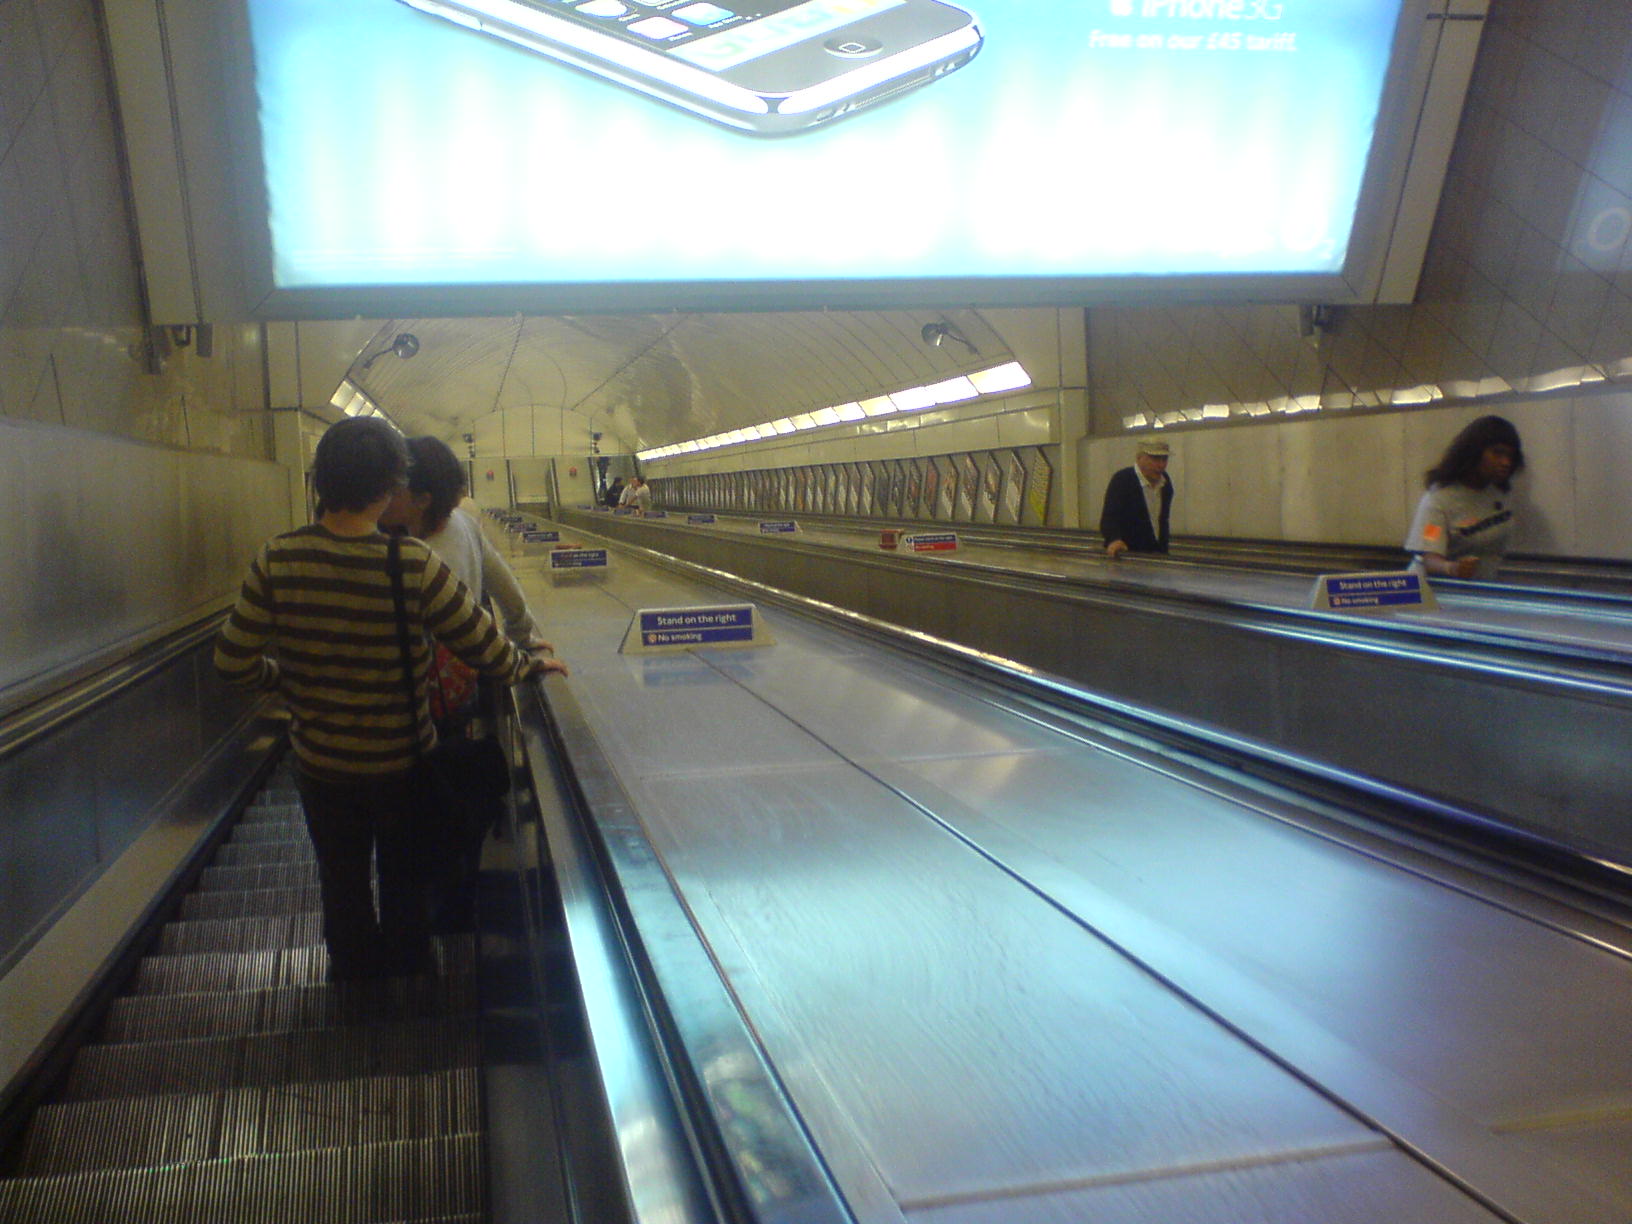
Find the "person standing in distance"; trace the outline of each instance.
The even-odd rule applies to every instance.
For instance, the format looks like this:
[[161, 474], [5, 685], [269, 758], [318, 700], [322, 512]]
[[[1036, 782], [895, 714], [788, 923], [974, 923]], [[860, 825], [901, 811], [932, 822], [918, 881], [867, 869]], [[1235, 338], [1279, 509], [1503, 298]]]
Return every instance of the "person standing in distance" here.
[[1100, 522], [1100, 531], [1105, 543], [1106, 554], [1113, 559], [1128, 551], [1166, 553], [1169, 545], [1169, 517], [1174, 494], [1173, 483], [1166, 473], [1169, 460], [1169, 445], [1159, 441], [1142, 441], [1137, 448], [1134, 465], [1117, 471], [1108, 482]]
[[1404, 547], [1414, 555], [1410, 570], [1432, 576], [1487, 580], [1494, 579], [1515, 525], [1510, 482], [1525, 466], [1518, 430], [1505, 418], [1493, 415], [1477, 418], [1456, 435], [1436, 465], [1425, 474], [1426, 491], [1420, 500]]
[[624, 490], [619, 504], [627, 507], [638, 516], [644, 516], [650, 507], [651, 499], [651, 491], [642, 477], [633, 476]]

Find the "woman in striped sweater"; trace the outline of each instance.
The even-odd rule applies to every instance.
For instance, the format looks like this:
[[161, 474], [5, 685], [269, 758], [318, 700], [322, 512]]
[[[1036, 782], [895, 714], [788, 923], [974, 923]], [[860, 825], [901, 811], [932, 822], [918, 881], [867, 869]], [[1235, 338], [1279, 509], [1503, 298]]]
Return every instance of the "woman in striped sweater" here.
[[[297, 779], [318, 863], [331, 976], [337, 980], [424, 971], [430, 967], [426, 890], [414, 834], [421, 800], [409, 780], [415, 753], [434, 746], [435, 734], [426, 700], [427, 633], [477, 671], [512, 683], [538, 673], [567, 672], [564, 664], [516, 649], [453, 574], [422, 542], [409, 538], [399, 544], [416, 700], [410, 705], [405, 688], [388, 561], [388, 537], [378, 530], [379, 519], [406, 480], [409, 455], [401, 435], [379, 418], [349, 418], [331, 427], [319, 442], [311, 475], [318, 498], [318, 521], [268, 540], [254, 559], [215, 650], [216, 668], [228, 682], [278, 690], [289, 708]], [[378, 913], [370, 880], [371, 861], [378, 878]]]

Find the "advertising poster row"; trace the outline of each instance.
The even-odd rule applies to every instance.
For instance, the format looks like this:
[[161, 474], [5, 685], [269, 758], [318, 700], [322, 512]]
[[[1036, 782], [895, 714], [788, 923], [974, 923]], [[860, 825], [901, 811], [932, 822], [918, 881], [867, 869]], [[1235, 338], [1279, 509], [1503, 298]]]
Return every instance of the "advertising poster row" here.
[[1054, 447], [1018, 447], [917, 458], [829, 464], [652, 479], [656, 500], [672, 509], [749, 513], [808, 514], [1029, 526], [1057, 525], [1059, 515], [1053, 499]]

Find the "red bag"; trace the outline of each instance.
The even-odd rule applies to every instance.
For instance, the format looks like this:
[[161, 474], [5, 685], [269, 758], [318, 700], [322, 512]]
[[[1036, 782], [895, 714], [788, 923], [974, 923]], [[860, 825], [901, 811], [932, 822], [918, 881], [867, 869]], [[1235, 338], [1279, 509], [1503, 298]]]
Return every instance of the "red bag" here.
[[429, 701], [432, 718], [438, 724], [465, 717], [472, 713], [478, 697], [478, 673], [455, 656], [444, 646], [439, 643], [435, 645], [430, 670]]

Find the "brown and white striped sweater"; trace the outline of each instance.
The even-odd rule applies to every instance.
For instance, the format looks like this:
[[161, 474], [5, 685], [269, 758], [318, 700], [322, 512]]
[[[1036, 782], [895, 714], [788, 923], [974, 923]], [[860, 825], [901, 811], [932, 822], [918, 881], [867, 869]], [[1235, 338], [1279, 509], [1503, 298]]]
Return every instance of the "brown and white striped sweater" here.
[[341, 537], [315, 523], [278, 536], [264, 544], [248, 571], [235, 606], [217, 641], [214, 666], [230, 683], [279, 690], [293, 715], [291, 736], [301, 767], [312, 775], [333, 780], [353, 780], [405, 770], [413, 761], [415, 736], [427, 749], [436, 741], [424, 688], [430, 657], [427, 631], [464, 662], [486, 675], [513, 682], [537, 669], [534, 660], [507, 641], [490, 615], [473, 601], [469, 591], [422, 541], [406, 538], [401, 541], [405, 610], [419, 708], [408, 710], [387, 560], [388, 536]]

